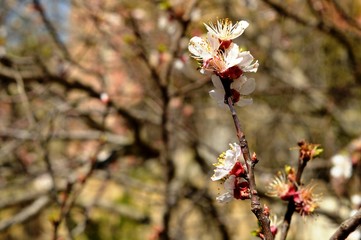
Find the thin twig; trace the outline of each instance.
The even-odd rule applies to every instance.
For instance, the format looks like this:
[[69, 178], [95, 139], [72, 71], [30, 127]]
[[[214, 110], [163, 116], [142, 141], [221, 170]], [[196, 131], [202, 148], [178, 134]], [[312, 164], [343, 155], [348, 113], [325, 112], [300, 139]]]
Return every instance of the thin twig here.
[[90, 216], [93, 209], [99, 201], [104, 194], [104, 193], [107, 188], [110, 177], [109, 171], [107, 171], [107, 175], [106, 178], [102, 180], [102, 182], [96, 191], [95, 195], [91, 202], [84, 207], [84, 217], [77, 225], [73, 230], [72, 228], [72, 235], [76, 236], [81, 234], [85, 229], [90, 219]]
[[274, 238], [270, 228], [270, 221], [268, 216], [264, 212], [264, 210], [261, 205], [256, 186], [255, 178], [254, 173], [254, 167], [255, 165], [252, 160], [251, 157], [247, 141], [245, 135], [243, 131], [238, 117], [234, 108], [231, 92], [230, 94], [230, 87], [231, 81], [228, 79], [222, 79], [222, 83], [224, 87], [225, 91], [225, 99], [228, 106], [232, 115], [232, 116], [236, 130], [236, 132], [240, 145], [245, 162], [248, 174], [248, 179], [250, 191], [251, 203], [251, 210], [255, 215], [259, 221], [261, 225], [262, 229], [262, 233], [263, 233], [266, 240], [271, 240]]
[[[280, 4], [275, 2], [271, 0], [262, 0], [267, 4], [276, 11], [279, 15], [284, 16], [288, 18], [293, 20], [301, 25], [315, 29], [338, 41], [345, 49], [347, 51], [349, 64], [357, 84], [360, 84], [361, 69], [360, 67], [359, 61], [356, 55], [356, 52], [350, 40], [343, 31], [339, 29], [333, 24], [326, 24], [323, 18], [318, 15], [319, 14], [314, 14], [318, 22], [316, 23], [313, 22], [301, 17], [297, 14], [289, 10], [285, 7]], [[313, 4], [311, 0], [307, 0], [308, 3], [312, 11], [316, 11]]]
[[[280, 228], [280, 238], [281, 240], [285, 240], [288, 234], [292, 219], [292, 217], [296, 209], [296, 206], [294, 201], [292, 197], [288, 203], [287, 209], [284, 218], [283, 222]], [[306, 158], [305, 159], [301, 152], [302, 150], [301, 148], [298, 161], [298, 165], [295, 182], [293, 184], [294, 189], [298, 190], [298, 186], [301, 186], [301, 178], [304, 170], [307, 165], [307, 164], [310, 159]], [[299, 144], [300, 144], [304, 142], [300, 142]]]
[[14, 77], [17, 83], [17, 88], [21, 99], [23, 104], [24, 104], [24, 109], [30, 126], [33, 127], [35, 126], [35, 118], [31, 109], [30, 103], [27, 95], [25, 89], [25, 87], [23, 79], [21, 75], [17, 69], [14, 72], [13, 70]]
[[194, 205], [200, 208], [200, 209], [203, 213], [207, 219], [205, 219], [206, 223], [210, 220], [208, 216], [210, 216], [212, 220], [216, 223], [217, 228], [218, 228], [221, 235], [221, 239], [226, 240], [231, 239], [231, 236], [227, 227], [226, 223], [222, 218], [216, 207], [212, 198], [207, 189], [203, 188], [199, 188], [194, 185], [195, 184], [188, 183], [185, 187], [185, 197], [190, 199], [192, 200]]
[[[100, 143], [90, 160], [90, 165], [89, 169], [85, 175], [85, 176], [77, 176], [78, 183], [76, 186], [73, 181], [74, 180], [69, 180], [67, 186], [64, 196], [60, 209], [60, 214], [59, 218], [54, 220], [53, 223], [54, 228], [53, 233], [53, 240], [57, 240], [58, 236], [59, 227], [62, 222], [67, 220], [68, 216], [70, 213], [81, 193], [85, 187], [86, 183], [90, 178], [94, 172], [97, 165], [97, 156], [105, 143], [102, 134], [99, 138]], [[110, 111], [109, 101], [106, 105], [106, 109], [102, 117], [101, 122], [103, 133], [105, 129], [106, 119]], [[68, 226], [68, 233], [70, 238], [73, 238], [73, 233]]]

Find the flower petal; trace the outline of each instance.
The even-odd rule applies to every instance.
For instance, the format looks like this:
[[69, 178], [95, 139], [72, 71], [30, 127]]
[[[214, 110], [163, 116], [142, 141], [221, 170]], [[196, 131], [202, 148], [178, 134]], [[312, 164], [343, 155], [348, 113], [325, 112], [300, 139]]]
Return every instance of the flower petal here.
[[230, 170], [229, 169], [221, 168], [216, 168], [214, 171], [214, 173], [211, 178], [212, 181], [216, 181], [221, 179], [227, 176], [228, 175]]
[[238, 90], [241, 95], [248, 95], [252, 93], [255, 89], [256, 85], [255, 79], [251, 78], [250, 79], [246, 79], [248, 80], [243, 84], [239, 90]]
[[258, 61], [255, 61], [253, 64], [254, 57], [251, 55], [249, 51], [245, 51], [240, 53], [239, 52], [239, 57], [242, 57], [242, 61], [238, 64], [241, 69], [245, 72], [257, 72], [259, 64], [258, 65]]
[[247, 65], [251, 64], [254, 58], [250, 53], [250, 51], [244, 51], [239, 53], [239, 57], [242, 57], [243, 61], [242, 62], [243, 65]]
[[249, 25], [250, 24], [246, 21], [243, 20], [238, 22], [233, 26], [233, 30], [232, 32], [234, 36], [234, 38], [235, 38], [241, 35], [244, 31]]
[[226, 51], [224, 55], [224, 60], [226, 64], [226, 67], [229, 68], [236, 65], [240, 64], [243, 60], [243, 57], [240, 57], [239, 48], [238, 44], [232, 43], [231, 47], [229, 47]]
[[219, 40], [215, 35], [211, 33], [207, 33], [207, 37], [210, 47], [210, 51], [212, 54], [216, 54], [218, 50], [220, 45], [220, 41]]
[[215, 89], [217, 90], [211, 90], [209, 93], [210, 97], [216, 101], [218, 105], [219, 106], [223, 108], [226, 108], [227, 106], [224, 102], [224, 94], [225, 96], [224, 90], [222, 91], [219, 89]]
[[216, 89], [218, 89], [222, 91], [224, 92], [222, 93], [225, 93], [222, 83], [219, 76], [213, 74], [211, 77], [212, 82]]
[[240, 107], [241, 107], [252, 104], [253, 103], [253, 99], [251, 98], [242, 98], [235, 104]]
[[193, 37], [190, 41], [189, 45], [188, 46], [188, 50], [197, 58], [202, 58], [203, 60], [211, 58], [212, 56], [210, 52], [208, 43], [206, 41], [199, 37]]
[[236, 176], [234, 175], [229, 176], [224, 183], [224, 188], [229, 192], [233, 192], [234, 188], [235, 190]]
[[226, 203], [231, 201], [234, 197], [232, 193], [228, 192], [225, 193], [217, 197], [216, 200], [221, 203]]

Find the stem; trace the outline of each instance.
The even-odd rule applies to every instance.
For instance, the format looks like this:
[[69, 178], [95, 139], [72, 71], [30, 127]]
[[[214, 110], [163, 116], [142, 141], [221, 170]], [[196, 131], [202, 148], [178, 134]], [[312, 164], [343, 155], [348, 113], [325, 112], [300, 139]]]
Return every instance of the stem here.
[[254, 213], [261, 225], [265, 239], [268, 240], [273, 240], [274, 238], [272, 233], [270, 229], [270, 222], [268, 216], [264, 212], [262, 206], [261, 208], [260, 199], [258, 193], [256, 189], [256, 183], [254, 173], [254, 168], [255, 164], [252, 163], [251, 157], [247, 141], [244, 133], [242, 130], [240, 122], [235, 110], [232, 97], [230, 86], [233, 80], [227, 79], [221, 79], [221, 81], [225, 90], [225, 102], [228, 106], [232, 115], [232, 116], [236, 130], [236, 132], [240, 145], [245, 162], [248, 174], [248, 178], [250, 190], [251, 202], [251, 211]]
[[[287, 236], [291, 224], [293, 213], [295, 212], [296, 208], [295, 204], [293, 199], [290, 199], [288, 203], [287, 210], [285, 214], [283, 222], [281, 227], [280, 228], [281, 236], [280, 240], [285, 240]], [[301, 182], [301, 177], [306, 166], [308, 161], [304, 160], [301, 155], [299, 158], [298, 165], [298, 167], [296, 175], [296, 183], [294, 183], [294, 186], [297, 191], [298, 186], [300, 186]]]

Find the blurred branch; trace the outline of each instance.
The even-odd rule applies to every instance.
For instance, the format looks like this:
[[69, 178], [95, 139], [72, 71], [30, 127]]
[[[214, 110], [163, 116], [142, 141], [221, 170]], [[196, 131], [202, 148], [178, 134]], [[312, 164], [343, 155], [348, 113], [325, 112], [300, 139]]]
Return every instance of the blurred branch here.
[[[91, 98], [92, 97], [99, 99], [100, 93], [90, 86], [83, 83], [79, 79], [74, 79], [68, 80], [58, 76], [50, 73], [45, 64], [38, 59], [38, 66], [37, 71], [31, 71], [24, 73], [21, 71], [19, 72], [27, 85], [31, 81], [43, 82], [45, 80], [55, 83], [59, 84], [65, 88], [65, 90], [81, 90], [88, 94]], [[131, 130], [133, 130], [134, 135], [134, 142], [133, 146], [138, 148], [145, 152], [152, 153], [152, 155], [157, 154], [157, 150], [143, 140], [141, 136], [141, 128], [143, 124], [144, 119], [141, 121], [128, 110], [121, 107], [114, 101], [110, 98], [108, 106], [115, 109], [117, 113], [123, 117], [127, 122]], [[14, 73], [13, 69], [0, 64], [0, 78], [2, 75], [8, 78], [13, 79]], [[111, 137], [111, 139], [118, 141], [119, 137]]]
[[[180, 39], [183, 37], [190, 22], [189, 13], [184, 14], [181, 19], [171, 7], [167, 9], [170, 14], [179, 17], [174, 20], [181, 24], [181, 28], [173, 38], [171, 38], [174, 48], [169, 49], [170, 53], [170, 59], [164, 71], [164, 78], [162, 78], [160, 73], [158, 73], [157, 69], [151, 65], [144, 43], [145, 43], [141, 32], [135, 19], [130, 14], [129, 21], [134, 34], [137, 40], [136, 42], [138, 47], [140, 48], [139, 55], [149, 70], [150, 71], [151, 79], [158, 88], [160, 93], [161, 105], [162, 109], [160, 126], [161, 128], [161, 133], [162, 147], [160, 153], [160, 162], [164, 165], [165, 179], [165, 208], [162, 217], [162, 222], [163, 228], [159, 234], [159, 238], [163, 240], [170, 239], [170, 224], [172, 213], [178, 199], [177, 194], [172, 188], [172, 183], [175, 176], [175, 166], [171, 155], [172, 153], [171, 145], [172, 137], [171, 125], [172, 125], [170, 108], [170, 104], [172, 97], [170, 93], [171, 75], [174, 59], [181, 49], [180, 46]], [[194, 1], [189, 10], [190, 12], [194, 3]]]
[[58, 33], [56, 29], [50, 20], [47, 16], [45, 10], [43, 6], [39, 0], [33, 0], [34, 7], [38, 11], [41, 18], [45, 26], [45, 27], [52, 38], [56, 45], [61, 51], [64, 55], [65, 59], [84, 72], [89, 74], [89, 73], [94, 75], [103, 82], [104, 82], [103, 76], [98, 72], [90, 68], [87, 68], [83, 66], [77, 61], [73, 59], [66, 45], [61, 41]]
[[185, 197], [191, 199], [194, 205], [198, 206], [203, 213], [204, 215], [205, 221], [211, 219], [213, 220], [221, 235], [221, 239], [225, 240], [232, 239], [226, 223], [223, 219], [221, 215], [218, 211], [216, 207], [212, 198], [206, 188], [201, 189], [197, 187], [190, 183], [186, 183], [188, 184], [185, 187]]
[[[118, 145], [127, 145], [131, 143], [131, 140], [128, 138], [120, 135], [109, 133], [104, 133], [100, 131], [90, 130], [85, 131], [78, 131], [60, 132], [56, 132], [52, 133], [52, 140], [61, 140], [65, 141], [74, 140], [81, 140], [85, 141], [92, 140], [97, 140], [101, 137], [104, 141]], [[12, 138], [31, 141], [39, 141], [40, 137], [30, 131], [26, 130], [14, 129], [2, 129], [0, 133], [0, 137], [7, 138]]]
[[33, 201], [36, 199], [46, 195], [48, 193], [46, 192], [42, 192], [32, 191], [34, 192], [29, 192], [26, 194], [16, 195], [12, 195], [12, 196], [8, 198], [6, 197], [2, 197], [0, 201], [0, 209], [6, 209], [4, 208], [14, 207], [18, 205], [22, 205]]
[[46, 14], [45, 10], [43, 6], [40, 2], [39, 0], [33, 0], [34, 7], [38, 12], [45, 26], [55, 43], [61, 50], [64, 54], [66, 59], [71, 59], [71, 56], [67, 48], [60, 39], [59, 35], [56, 29], [46, 15]]
[[307, 0], [308, 4], [315, 15], [316, 16], [320, 16], [320, 20], [326, 25], [329, 25], [337, 29], [342, 32], [346, 35], [346, 31], [354, 33], [356, 35], [361, 36], [361, 25], [357, 23], [357, 21], [351, 17], [344, 11], [340, 5], [333, 0]]
[[13, 72], [15, 80], [16, 80], [17, 84], [17, 88], [21, 99], [24, 106], [24, 111], [25, 109], [26, 114], [30, 127], [34, 127], [35, 122], [35, 118], [31, 109], [28, 97], [26, 93], [23, 79], [21, 75], [18, 71], [14, 70]]
[[25, 222], [26, 220], [30, 219], [40, 213], [40, 211], [46, 207], [50, 202], [50, 200], [48, 196], [40, 196], [40, 197], [33, 202], [33, 203], [26, 207], [22, 209], [22, 211], [14, 215], [14, 216], [9, 219], [4, 220], [0, 222], [0, 231], [4, 231], [5, 230], [13, 225]]
[[335, 233], [331, 236], [330, 240], [339, 240], [346, 239], [348, 235], [357, 229], [361, 224], [361, 209], [359, 209], [355, 214], [348, 219], [341, 223], [340, 227], [337, 229]]
[[189, 94], [194, 91], [198, 90], [202, 88], [210, 83], [210, 79], [208, 78], [200, 80], [199, 80], [195, 82], [190, 83], [184, 86], [170, 95], [172, 96], [170, 97], [185, 96]]
[[131, 219], [137, 222], [144, 224], [149, 223], [150, 219], [149, 216], [148, 216], [143, 213], [139, 212], [139, 210], [135, 209], [132, 208], [127, 205], [115, 204], [113, 204], [104, 200], [96, 202], [94, 206], [105, 210], [110, 212], [111, 213], [115, 213], [119, 215], [120, 216]]
[[[294, 12], [293, 12], [282, 5], [275, 2], [271, 0], [262, 0], [267, 4], [280, 15], [289, 18], [302, 25], [308, 27], [316, 29], [323, 33], [324, 33], [333, 38], [337, 40], [346, 50], [349, 57], [350, 66], [353, 72], [355, 81], [359, 84], [361, 84], [360, 80], [361, 78], [361, 68], [357, 57], [357, 53], [355, 53], [354, 48], [350, 40], [347, 36], [343, 31], [336, 27], [334, 23], [326, 23], [324, 18], [319, 15], [314, 14], [318, 22], [314, 23], [303, 18], [298, 15]], [[309, 5], [314, 12], [314, 13], [320, 10], [313, 5], [313, 0], [308, 0]]]
[[103, 194], [106, 189], [108, 181], [110, 177], [110, 175], [108, 171], [107, 170], [107, 174], [106, 178], [103, 179], [102, 182], [96, 191], [96, 192], [91, 202], [84, 207], [84, 219], [78, 222], [77, 226], [72, 229], [72, 235], [74, 236], [78, 235], [84, 231], [86, 227], [86, 226], [90, 219], [90, 215], [92, 210], [97, 203], [98, 203], [101, 198]]
[[[78, 184], [74, 184], [73, 179], [69, 179], [68, 182], [66, 191], [64, 192], [65, 196], [62, 201], [60, 207], [60, 214], [59, 218], [55, 219], [53, 222], [54, 229], [53, 234], [53, 239], [56, 240], [58, 237], [58, 230], [60, 225], [62, 221], [65, 221], [69, 236], [73, 238], [74, 233], [71, 229], [71, 226], [69, 225], [67, 220], [69, 216], [71, 211], [79, 197], [81, 193], [85, 187], [86, 183], [92, 176], [98, 164], [98, 155], [101, 151], [106, 141], [102, 141], [102, 135], [100, 135], [98, 140], [100, 144], [89, 160], [89, 167], [88, 171], [84, 174], [79, 174], [76, 178]], [[75, 228], [75, 233], [84, 229], [88, 221], [90, 208], [88, 208], [85, 214], [85, 221], [79, 225], [79, 229]], [[106, 110], [102, 115], [101, 128], [103, 134], [105, 131], [105, 120], [109, 113], [109, 106], [107, 103]], [[99, 188], [95, 197], [94, 202], [101, 196], [105, 188], [105, 185], [103, 185]], [[102, 183], [105, 184], [107, 179]]]
[[292, 19], [298, 23], [299, 23], [302, 25], [310, 27], [313, 26], [313, 23], [304, 19], [295, 13], [290, 11], [284, 7], [280, 4], [276, 3], [271, 0], [263, 0], [263, 2], [265, 2], [267, 4], [274, 10], [279, 14], [288, 18]]

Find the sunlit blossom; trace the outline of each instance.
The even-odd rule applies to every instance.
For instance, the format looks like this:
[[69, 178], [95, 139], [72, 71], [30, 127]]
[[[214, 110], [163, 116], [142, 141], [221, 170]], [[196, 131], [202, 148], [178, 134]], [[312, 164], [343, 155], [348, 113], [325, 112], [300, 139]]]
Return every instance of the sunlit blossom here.
[[217, 54], [219, 49], [220, 44], [218, 38], [216, 38], [213, 34], [209, 33], [208, 32], [206, 40], [198, 36], [191, 38], [191, 39], [188, 46], [188, 50], [192, 53], [192, 57], [194, 58], [202, 64], [201, 68], [201, 72], [204, 73], [204, 68], [206, 68], [205, 66], [209, 65], [209, 61], [213, 59]]
[[234, 39], [240, 36], [249, 25], [250, 24], [246, 21], [239, 21], [234, 24], [230, 20], [226, 18], [227, 19], [219, 19], [216, 24], [211, 23], [205, 24], [204, 24], [207, 30], [218, 38], [223, 41], [230, 40]]
[[[197, 36], [192, 38], [189, 43], [188, 48], [192, 55], [200, 64], [200, 69], [201, 73], [205, 73], [207, 71], [218, 75], [223, 78], [233, 79], [237, 79], [245, 72], [256, 72], [258, 68], [258, 61], [254, 61], [254, 58], [249, 51], [240, 51], [239, 46], [230, 40], [240, 35], [248, 25], [248, 23], [244, 21], [239, 22], [234, 25], [228, 20], [218, 21], [217, 26], [213, 25], [206, 25], [208, 31], [206, 39]], [[224, 43], [225, 39], [228, 39], [227, 47], [224, 47]]]
[[216, 168], [212, 177], [210, 178], [214, 181], [219, 180], [225, 177], [230, 174], [230, 173], [238, 161], [239, 162], [243, 158], [240, 146], [236, 143], [232, 143], [234, 144], [229, 144], [230, 147], [231, 148], [219, 155], [217, 163], [213, 164]]
[[355, 194], [353, 195], [352, 195], [350, 199], [351, 199], [351, 203], [356, 207], [354, 208], [358, 208], [357, 209], [361, 207], [361, 194]]
[[230, 201], [234, 198], [234, 194], [233, 194], [235, 187], [235, 178], [237, 178], [233, 175], [230, 176], [230, 177], [226, 179], [226, 180], [223, 184], [226, 191], [226, 192], [217, 197], [216, 199], [218, 202], [225, 203]]
[[279, 172], [278, 174], [273, 180], [267, 187], [268, 191], [267, 190], [267, 195], [274, 197], [278, 197], [283, 200], [289, 200], [295, 194], [296, 190], [292, 183], [288, 181], [287, 176], [283, 173]]
[[[252, 78], [247, 78], [247, 77], [243, 75], [231, 83], [231, 90], [233, 103], [238, 106], [241, 107], [248, 105], [253, 103], [253, 100], [248, 95], [252, 93], [255, 89], [256, 84], [254, 79]], [[211, 97], [215, 100], [220, 107], [227, 108], [227, 104], [225, 102], [225, 91], [221, 81], [219, 77], [215, 75], [212, 75], [212, 81], [215, 87], [215, 89], [210, 91], [209, 93]]]
[[332, 177], [337, 178], [341, 178], [349, 179], [352, 175], [352, 162], [350, 157], [346, 155], [340, 154], [336, 154], [338, 155], [334, 155], [331, 159], [333, 166], [330, 170], [330, 173]]
[[[233, 43], [229, 48], [224, 51], [219, 52], [205, 67], [209, 70], [214, 72], [219, 75], [223, 75], [226, 71], [234, 66], [236, 66], [244, 59], [241, 57], [239, 57], [239, 49], [238, 45]], [[238, 78], [243, 72], [238, 66], [239, 70], [238, 72], [237, 70], [237, 76], [230, 77], [226, 76], [224, 77], [233, 78]]]
[[259, 66], [258, 61], [254, 61], [254, 57], [250, 53], [249, 51], [240, 52], [237, 44], [232, 43], [230, 47], [226, 50], [217, 52], [213, 57], [210, 57], [210, 54], [203, 58], [202, 65], [202, 71], [208, 71], [214, 73], [219, 76], [226, 79], [236, 79], [240, 77], [245, 72], [256, 72]]
[[218, 75], [223, 78], [232, 79], [236, 79], [240, 77], [244, 72], [256, 72], [258, 68], [258, 63], [256, 60], [254, 63], [254, 57], [247, 51], [240, 52], [237, 44], [232, 43], [230, 47], [224, 51], [220, 52], [206, 67], [210, 70], [216, 72], [214, 73]]
[[296, 211], [302, 216], [305, 216], [310, 215], [319, 207], [319, 203], [322, 197], [318, 194], [316, 194], [312, 191], [314, 190], [314, 185], [309, 185], [305, 187], [301, 187], [298, 191], [297, 194], [295, 194], [293, 199], [295, 203], [296, 207]]
[[250, 196], [249, 191], [249, 184], [244, 178], [238, 177], [234, 175], [230, 175], [225, 181], [223, 185], [226, 192], [217, 197], [216, 199], [218, 202], [225, 203], [230, 201], [233, 199], [239, 199], [243, 200], [245, 199], [249, 199]]
[[243, 72], [257, 72], [259, 64], [257, 60], [255, 61], [254, 62], [254, 57], [251, 55], [249, 51], [243, 51], [238, 54], [238, 58], [240, 58], [242, 59], [238, 64], [239, 67], [241, 68]]

